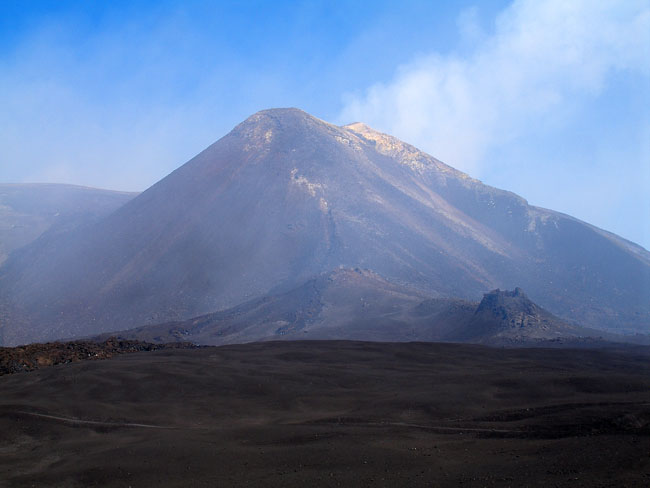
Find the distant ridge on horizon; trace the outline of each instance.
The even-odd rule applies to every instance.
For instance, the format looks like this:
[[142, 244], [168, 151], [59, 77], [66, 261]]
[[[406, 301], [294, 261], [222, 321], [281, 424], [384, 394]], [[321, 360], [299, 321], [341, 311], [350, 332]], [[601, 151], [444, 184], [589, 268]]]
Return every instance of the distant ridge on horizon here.
[[60, 230], [83, 224], [102, 217], [112, 212], [139, 193], [133, 192], [117, 191], [64, 183], [0, 183], [0, 264], [6, 260], [12, 251], [30, 244], [45, 232], [53, 228]]
[[0, 268], [0, 339], [4, 345], [88, 335], [193, 317], [231, 307], [276, 290], [287, 290], [338, 267], [370, 269], [398, 286], [406, 286], [428, 296], [477, 300], [486, 290], [523, 288], [536, 303], [566, 321], [611, 331], [650, 332], [650, 253], [638, 245], [566, 215], [530, 205], [520, 196], [486, 185], [395, 138], [360, 123], [337, 127], [297, 109], [272, 109], [255, 113], [210, 147], [117, 210], [88, 225], [53, 235], [45, 235], [11, 256]]

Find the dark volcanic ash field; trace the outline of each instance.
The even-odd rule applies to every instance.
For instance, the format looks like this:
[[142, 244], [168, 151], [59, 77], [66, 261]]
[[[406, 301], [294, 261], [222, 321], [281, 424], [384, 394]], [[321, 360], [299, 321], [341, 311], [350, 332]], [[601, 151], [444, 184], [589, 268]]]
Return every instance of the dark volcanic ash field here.
[[0, 377], [0, 481], [2, 487], [58, 486], [462, 486], [586, 486], [593, 487], [648, 486], [650, 478], [650, 351], [646, 348], [596, 350], [502, 349], [470, 345], [413, 343], [307, 342], [295, 341], [135, 353], [101, 361], [89, 361]]

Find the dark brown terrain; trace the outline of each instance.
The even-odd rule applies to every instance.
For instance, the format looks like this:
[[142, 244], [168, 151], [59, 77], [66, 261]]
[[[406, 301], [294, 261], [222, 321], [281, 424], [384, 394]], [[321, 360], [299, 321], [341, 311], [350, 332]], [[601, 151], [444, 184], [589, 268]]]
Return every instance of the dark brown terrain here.
[[177, 342], [168, 344], [162, 343], [155, 344], [134, 340], [126, 340], [110, 338], [102, 342], [90, 341], [59, 342], [40, 344], [36, 343], [12, 348], [0, 347], [0, 375], [31, 371], [45, 367], [87, 360], [93, 360], [108, 359], [116, 355], [129, 353], [167, 349], [180, 349], [197, 347], [189, 343]]
[[641, 347], [598, 350], [502, 349], [471, 345], [419, 343], [306, 342], [294, 341], [127, 354], [104, 361], [87, 361], [0, 377], [0, 486], [12, 487], [53, 486], [173, 487], [198, 486], [303, 486], [646, 487], [650, 484], [650, 349]]
[[395, 138], [360, 124], [335, 126], [296, 109], [272, 109], [254, 114], [210, 147], [132, 200], [89, 226], [77, 227], [48, 239], [40, 239], [12, 254], [0, 268], [0, 345], [80, 337], [171, 321], [180, 321], [238, 306], [253, 299], [289, 290], [340, 267], [368, 269], [392, 283], [414, 289], [428, 297], [479, 301], [486, 290], [523, 288], [535, 303], [564, 320], [617, 333], [650, 332], [650, 254], [640, 246], [566, 215], [532, 206], [519, 196], [486, 185]]

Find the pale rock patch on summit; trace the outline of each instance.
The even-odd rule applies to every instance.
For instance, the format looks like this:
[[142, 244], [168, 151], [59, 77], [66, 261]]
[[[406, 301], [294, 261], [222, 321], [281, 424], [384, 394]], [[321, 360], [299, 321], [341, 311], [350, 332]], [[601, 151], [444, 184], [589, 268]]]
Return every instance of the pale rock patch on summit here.
[[394, 137], [380, 132], [360, 122], [357, 122], [343, 126], [343, 127], [375, 145], [376, 150], [382, 154], [392, 157], [402, 164], [421, 174], [425, 172], [434, 170], [441, 173], [447, 173], [456, 177], [469, 178], [467, 174], [461, 172], [439, 161], [427, 154], [410, 145], [405, 143]]

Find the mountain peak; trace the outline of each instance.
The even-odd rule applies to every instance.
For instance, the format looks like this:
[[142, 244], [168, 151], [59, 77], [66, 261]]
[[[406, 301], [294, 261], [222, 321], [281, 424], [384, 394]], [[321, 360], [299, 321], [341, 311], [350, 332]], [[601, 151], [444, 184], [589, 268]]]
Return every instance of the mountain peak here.
[[281, 107], [279, 108], [275, 108], [265, 109], [261, 110], [250, 116], [247, 120], [258, 120], [264, 117], [281, 118], [315, 118], [306, 112], [298, 108], [292, 107]]
[[289, 144], [294, 146], [298, 145], [298, 139], [314, 138], [335, 132], [343, 132], [343, 130], [311, 115], [304, 111], [297, 108], [273, 108], [259, 111], [249, 117], [239, 124], [228, 134], [227, 138], [243, 141], [245, 152], [266, 151], [272, 145], [279, 142], [284, 149]]
[[277, 108], [265, 109], [257, 112], [250, 116], [236, 127], [247, 126], [254, 126], [271, 124], [280, 125], [286, 125], [289, 129], [298, 124], [305, 124], [312, 125], [314, 124], [332, 126], [332, 125], [300, 109], [291, 107], [285, 108]]
[[[514, 194], [483, 185], [410, 145], [358, 122], [341, 128], [294, 108], [276, 108], [255, 113], [214, 144], [123, 207], [86, 227], [51, 236], [13, 255], [0, 267], [0, 341], [15, 343], [103, 332], [119, 323], [121, 328], [185, 319], [236, 306], [274, 290], [288, 290], [339, 267], [373, 270], [334, 274], [334, 284], [366, 282], [362, 298], [367, 301], [373, 288], [388, 289], [379, 277], [435, 297], [477, 299], [482, 291], [518, 282], [554, 314], [596, 325], [647, 329], [650, 308], [646, 284], [650, 279], [650, 267], [611, 236], [607, 237], [575, 219], [532, 207]], [[494, 293], [495, 302], [527, 301], [522, 291]], [[401, 292], [392, 289], [371, 296], [398, 296]], [[350, 297], [341, 290], [340, 299], [351, 305]]]
[[471, 179], [468, 175], [449, 166], [411, 145], [406, 143], [395, 137], [379, 131], [361, 122], [356, 122], [342, 126], [337, 126], [316, 117], [298, 108], [290, 107], [286, 108], [272, 108], [259, 111], [249, 117], [234, 129], [230, 134], [252, 141], [251, 147], [262, 148], [276, 140], [279, 133], [286, 133], [312, 139], [318, 134], [324, 135], [347, 148], [354, 148], [358, 150], [365, 145], [369, 145], [380, 154], [388, 157], [420, 174], [430, 171], [462, 179]]

